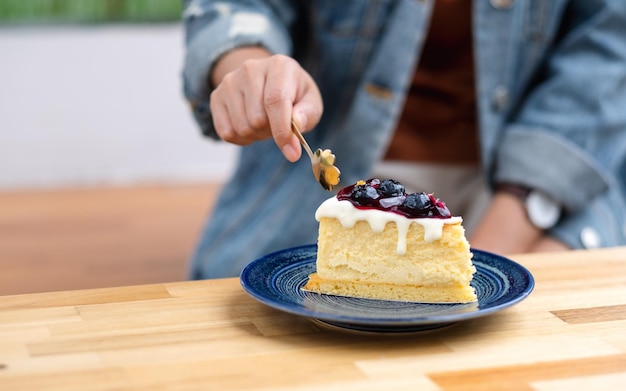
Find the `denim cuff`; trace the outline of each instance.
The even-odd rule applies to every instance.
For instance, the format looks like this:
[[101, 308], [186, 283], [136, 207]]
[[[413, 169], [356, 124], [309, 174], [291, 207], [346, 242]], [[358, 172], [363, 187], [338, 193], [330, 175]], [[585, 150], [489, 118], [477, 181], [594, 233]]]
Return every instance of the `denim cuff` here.
[[590, 249], [604, 247], [622, 246], [626, 244], [626, 226], [620, 225], [624, 220], [622, 213], [625, 207], [624, 198], [619, 188], [611, 186], [609, 190], [591, 200], [582, 208], [573, 213], [566, 213], [555, 227], [549, 231], [548, 235], [552, 236], [574, 249]]
[[495, 183], [504, 182], [516, 183], [541, 190], [561, 203], [566, 210], [576, 210], [586, 205], [592, 199], [607, 189], [609, 181], [604, 175], [602, 171], [586, 153], [574, 144], [556, 135], [535, 128], [516, 125], [507, 128], [501, 143], [494, 178]]

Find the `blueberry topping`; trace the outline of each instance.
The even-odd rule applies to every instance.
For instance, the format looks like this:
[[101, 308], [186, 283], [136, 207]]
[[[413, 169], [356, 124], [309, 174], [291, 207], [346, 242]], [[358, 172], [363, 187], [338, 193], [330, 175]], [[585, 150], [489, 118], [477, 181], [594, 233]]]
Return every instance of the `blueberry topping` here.
[[385, 209], [392, 208], [390, 207], [398, 206], [402, 205], [405, 201], [406, 197], [403, 195], [399, 196], [398, 196], [386, 198], [381, 198], [379, 201], [380, 205]]
[[395, 197], [400, 196], [405, 194], [405, 187], [399, 182], [395, 180], [391, 179], [385, 179], [381, 181], [378, 189], [382, 197]]
[[435, 203], [435, 207], [441, 217], [447, 217], [451, 216], [451, 213], [446, 205], [442, 201], [438, 200]]
[[435, 198], [432, 194], [422, 193], [418, 193], [406, 194], [404, 185], [397, 181], [392, 179], [387, 179], [381, 180], [374, 178], [367, 181], [359, 181], [354, 185], [341, 189], [336, 196], [340, 200], [345, 200], [349, 201], [358, 208], [371, 209], [377, 209], [397, 213], [410, 218], [450, 218], [451, 214], [445, 203]]
[[428, 217], [430, 214], [434, 205], [433, 204], [431, 199], [428, 194], [424, 193], [415, 193], [407, 195], [404, 203], [402, 207], [407, 210], [410, 214], [421, 217]]
[[368, 184], [364, 184], [362, 185], [356, 185], [352, 190], [351, 195], [351, 199], [356, 202], [360, 205], [367, 206], [375, 206], [375, 202], [380, 196], [375, 188]]

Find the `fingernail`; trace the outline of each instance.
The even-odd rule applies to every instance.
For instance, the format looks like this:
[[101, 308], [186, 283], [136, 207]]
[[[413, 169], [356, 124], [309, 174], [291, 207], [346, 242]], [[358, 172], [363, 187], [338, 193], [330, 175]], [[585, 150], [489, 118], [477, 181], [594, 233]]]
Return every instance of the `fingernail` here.
[[289, 161], [293, 162], [297, 160], [297, 152], [291, 145], [287, 144], [282, 147], [281, 150], [283, 154]]

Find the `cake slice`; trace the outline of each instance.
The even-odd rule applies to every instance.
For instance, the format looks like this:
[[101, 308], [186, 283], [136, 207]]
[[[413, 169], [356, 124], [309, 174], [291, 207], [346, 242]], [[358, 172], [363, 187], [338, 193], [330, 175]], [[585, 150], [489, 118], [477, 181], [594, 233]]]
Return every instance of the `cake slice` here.
[[473, 264], [469, 243], [466, 239], [461, 217], [453, 217], [445, 204], [432, 195], [424, 193], [406, 194], [403, 184], [391, 179], [370, 179], [342, 189], [337, 195], [323, 202], [314, 215], [319, 222], [318, 249], [316, 263], [316, 273], [311, 274], [304, 289], [318, 293], [354, 297], [415, 302], [444, 303], [458, 303], [473, 302], [478, 299], [470, 282], [476, 270]]

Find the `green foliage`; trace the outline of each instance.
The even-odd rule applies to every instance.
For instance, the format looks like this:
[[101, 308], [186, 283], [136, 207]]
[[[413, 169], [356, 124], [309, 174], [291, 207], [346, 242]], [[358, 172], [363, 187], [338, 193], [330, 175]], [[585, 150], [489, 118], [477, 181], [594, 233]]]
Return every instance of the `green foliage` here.
[[7, 24], [94, 23], [119, 22], [162, 22], [179, 21], [182, 5], [182, 0], [0, 0], [0, 24]]

